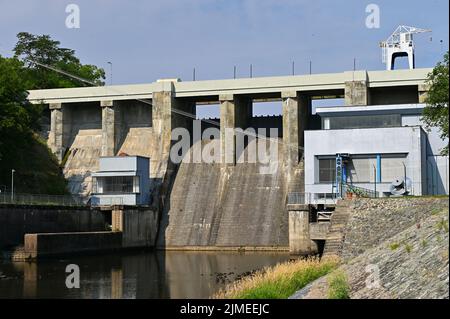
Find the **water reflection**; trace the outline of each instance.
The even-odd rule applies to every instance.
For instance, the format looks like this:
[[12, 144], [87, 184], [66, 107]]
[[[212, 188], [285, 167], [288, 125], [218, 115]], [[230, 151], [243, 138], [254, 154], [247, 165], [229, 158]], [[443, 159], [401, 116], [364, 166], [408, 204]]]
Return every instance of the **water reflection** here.
[[[226, 284], [245, 274], [289, 259], [289, 255], [284, 253], [254, 252], [250, 253], [222, 252], [195, 252], [159, 251], [157, 252], [146, 252], [70, 258], [55, 260], [41, 261], [37, 263], [16, 263], [4, 262], [0, 263], [0, 298], [155, 298], [207, 298]], [[80, 268], [80, 289], [68, 289], [65, 285], [66, 276], [65, 269], [68, 264], [77, 264]]]

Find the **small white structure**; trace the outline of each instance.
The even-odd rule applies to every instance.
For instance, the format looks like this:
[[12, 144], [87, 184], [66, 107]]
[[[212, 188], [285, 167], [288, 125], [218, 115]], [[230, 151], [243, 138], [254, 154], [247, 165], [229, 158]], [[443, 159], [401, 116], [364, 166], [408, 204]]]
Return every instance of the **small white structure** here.
[[93, 192], [91, 198], [91, 205], [96, 206], [127, 205], [135, 206], [138, 205], [148, 205], [150, 196], [149, 192], [150, 188], [149, 167], [149, 158], [138, 156], [121, 156], [117, 157], [101, 157], [99, 161], [100, 170], [92, 174], [93, 180]]
[[380, 43], [382, 50], [382, 60], [386, 65], [386, 70], [393, 70], [395, 65], [395, 58], [400, 57], [408, 56], [409, 68], [414, 70], [415, 66], [414, 48], [413, 34], [431, 32], [431, 30], [422, 29], [408, 26], [400, 25], [394, 32], [387, 40]]

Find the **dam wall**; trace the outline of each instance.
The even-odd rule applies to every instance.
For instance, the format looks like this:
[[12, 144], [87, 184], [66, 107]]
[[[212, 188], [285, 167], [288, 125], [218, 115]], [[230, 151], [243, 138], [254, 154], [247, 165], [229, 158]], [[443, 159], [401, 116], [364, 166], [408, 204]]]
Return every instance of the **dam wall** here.
[[[248, 156], [248, 151], [257, 140], [250, 142], [235, 165], [228, 166], [212, 163], [181, 163], [174, 177], [162, 215], [158, 240], [158, 247], [174, 248], [229, 247], [257, 248], [262, 247], [277, 249], [284, 249], [288, 247], [288, 216], [285, 209], [285, 203], [288, 186], [285, 172], [283, 168], [284, 163], [281, 139], [277, 139], [279, 149], [277, 158], [269, 164], [275, 167], [275, 171], [265, 172], [262, 163], [251, 163], [241, 158]], [[203, 142], [202, 148], [208, 144], [221, 143], [216, 140]]]

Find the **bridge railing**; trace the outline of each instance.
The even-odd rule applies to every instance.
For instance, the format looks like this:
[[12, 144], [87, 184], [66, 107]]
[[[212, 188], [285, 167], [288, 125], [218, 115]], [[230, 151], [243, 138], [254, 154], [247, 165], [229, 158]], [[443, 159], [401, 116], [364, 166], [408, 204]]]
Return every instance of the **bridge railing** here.
[[81, 196], [69, 195], [55, 195], [33, 194], [15, 194], [0, 192], [0, 204], [6, 204], [29, 205], [39, 205], [62, 206], [87, 206], [86, 202]]

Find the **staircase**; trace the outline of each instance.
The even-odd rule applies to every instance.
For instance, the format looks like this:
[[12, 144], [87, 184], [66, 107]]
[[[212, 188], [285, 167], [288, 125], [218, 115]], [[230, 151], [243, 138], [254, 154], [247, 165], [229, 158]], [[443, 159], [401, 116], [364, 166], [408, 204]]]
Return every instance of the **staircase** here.
[[345, 237], [345, 227], [348, 221], [350, 214], [350, 205], [351, 201], [347, 200], [340, 200], [337, 204], [334, 212], [331, 217], [331, 225], [327, 236], [323, 254], [323, 257], [328, 256], [340, 256], [342, 250]]

